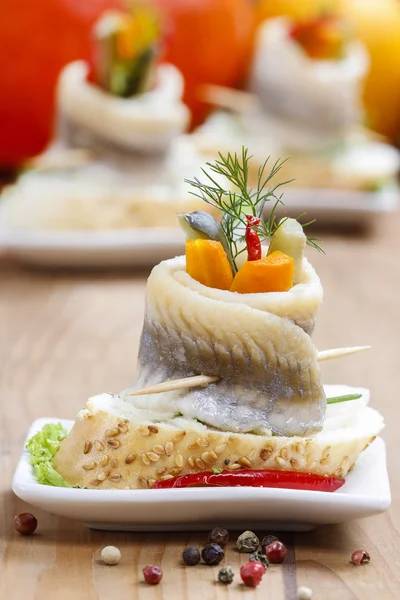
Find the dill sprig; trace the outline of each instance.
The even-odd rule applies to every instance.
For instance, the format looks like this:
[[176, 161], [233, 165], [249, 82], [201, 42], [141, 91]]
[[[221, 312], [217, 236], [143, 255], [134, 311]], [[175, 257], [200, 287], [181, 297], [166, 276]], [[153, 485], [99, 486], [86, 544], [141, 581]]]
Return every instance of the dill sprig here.
[[[228, 153], [226, 157], [219, 153], [214, 163], [207, 162], [206, 166], [209, 170], [202, 168], [202, 172], [206, 178], [206, 182], [202, 182], [196, 177], [192, 180], [185, 179], [196, 191], [189, 192], [222, 212], [221, 228], [231, 253], [230, 260], [235, 272], [237, 269], [236, 258], [247, 249], [242, 245], [246, 226], [246, 214], [255, 216], [261, 219], [257, 231], [261, 239], [269, 239], [288, 217], [277, 220], [277, 210], [280, 205], [284, 206], [283, 194], [277, 195], [277, 189], [294, 180], [271, 184], [271, 181], [281, 169], [288, 159], [278, 159], [267, 174], [267, 168], [271, 157], [268, 157], [258, 170], [256, 190], [249, 188], [248, 182], [250, 157], [247, 149], [242, 147], [241, 155]], [[271, 207], [267, 220], [261, 220], [266, 202], [271, 202]], [[307, 238], [307, 243], [323, 253], [316, 238]], [[223, 187], [222, 182], [225, 178], [230, 184], [230, 190]], [[303, 227], [315, 222], [303, 223]]]

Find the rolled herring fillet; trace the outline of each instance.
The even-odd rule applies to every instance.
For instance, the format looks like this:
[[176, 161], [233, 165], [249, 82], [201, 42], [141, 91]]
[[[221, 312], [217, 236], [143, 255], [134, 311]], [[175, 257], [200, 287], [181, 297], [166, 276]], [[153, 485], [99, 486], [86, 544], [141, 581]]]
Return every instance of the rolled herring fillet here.
[[185, 257], [178, 257], [161, 263], [153, 269], [147, 284], [146, 309], [139, 353], [137, 377], [133, 390], [152, 385], [168, 380], [198, 375], [218, 376], [222, 379], [203, 388], [174, 391], [160, 395], [136, 396], [134, 402], [136, 407], [150, 409], [171, 406], [188, 418], [196, 418], [206, 424], [224, 431], [239, 432], [272, 432], [281, 436], [309, 435], [321, 430], [325, 414], [326, 401], [317, 360], [317, 351], [310, 336], [314, 327], [317, 311], [322, 299], [322, 289], [318, 276], [304, 257], [298, 283], [289, 292], [261, 294], [241, 294], [209, 288], [192, 279], [185, 271]]

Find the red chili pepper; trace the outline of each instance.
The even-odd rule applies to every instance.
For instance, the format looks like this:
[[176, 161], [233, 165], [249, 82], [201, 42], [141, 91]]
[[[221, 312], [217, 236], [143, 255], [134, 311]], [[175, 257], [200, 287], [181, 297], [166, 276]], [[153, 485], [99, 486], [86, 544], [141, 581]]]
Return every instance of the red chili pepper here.
[[261, 243], [259, 237], [257, 233], [252, 227], [258, 226], [260, 222], [260, 218], [253, 216], [249, 215], [245, 215], [247, 222], [245, 235], [245, 239], [248, 253], [248, 261], [260, 260], [262, 257], [261, 247]]
[[178, 488], [198, 486], [227, 487], [240, 486], [295, 489], [317, 491], [332, 492], [337, 490], [344, 484], [345, 480], [338, 477], [327, 477], [310, 473], [274, 470], [246, 470], [233, 472], [225, 470], [220, 473], [214, 473], [210, 471], [184, 475], [162, 481], [157, 481], [152, 485], [153, 489]]

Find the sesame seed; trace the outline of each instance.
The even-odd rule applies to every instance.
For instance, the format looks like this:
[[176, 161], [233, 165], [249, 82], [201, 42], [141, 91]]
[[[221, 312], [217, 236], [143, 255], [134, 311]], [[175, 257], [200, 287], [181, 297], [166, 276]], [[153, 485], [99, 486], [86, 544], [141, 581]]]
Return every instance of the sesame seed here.
[[116, 459], [112, 459], [111, 464], [110, 462], [110, 467], [112, 468], [116, 468], [118, 465], [119, 464], [117, 460]]
[[286, 460], [283, 458], [279, 456], [276, 456], [275, 459], [276, 463], [281, 466], [285, 466], [286, 464]]
[[150, 465], [150, 461], [146, 454], [142, 454], [141, 456], [142, 462], [146, 465]]
[[210, 452], [205, 452], [201, 455], [201, 459], [207, 464], [213, 464], [217, 458], [217, 455], [216, 458], [213, 457]]
[[215, 451], [217, 455], [219, 455], [223, 453], [227, 445], [228, 444], [224, 443], [217, 446], [216, 445]]
[[107, 455], [103, 455], [100, 461], [100, 465], [101, 467], [105, 467], [108, 464], [109, 460], [110, 457]]
[[128, 428], [129, 429], [127, 424], [123, 422], [119, 422], [118, 425], [119, 432], [123, 434], [128, 432]]
[[177, 454], [175, 457], [175, 461], [174, 461], [177, 467], [182, 467], [183, 465], [183, 458], [181, 454]]
[[245, 457], [242, 457], [238, 459], [238, 463], [242, 466], [249, 468], [251, 468], [252, 465], [249, 459]]
[[157, 427], [153, 426], [150, 426], [149, 424], [148, 428], [151, 433], [155, 433], [155, 435], [159, 431]]
[[181, 441], [186, 434], [186, 431], [178, 431], [173, 435], [172, 440], [173, 442], [177, 442]]
[[119, 431], [118, 428], [112, 428], [105, 431], [105, 435], [108, 437], [113, 437], [117, 435], [118, 435]]
[[207, 440], [203, 437], [199, 437], [196, 442], [198, 446], [202, 447], [206, 447], [210, 445], [209, 444]]
[[197, 468], [203, 470], [207, 467], [206, 466], [204, 462], [201, 459], [197, 458], [194, 461]]
[[122, 477], [121, 474], [114, 474], [109, 477], [109, 481], [114, 482], [120, 481]]
[[131, 453], [126, 457], [125, 462], [126, 464], [130, 464], [134, 462], [136, 458], [136, 454], [135, 453]]
[[174, 468], [170, 470], [170, 474], [174, 476], [176, 476], [180, 475], [183, 469], [184, 468]]
[[109, 474], [109, 472], [103, 472], [98, 475], [98, 480], [101, 481], [105, 481], [107, 478]]
[[99, 451], [103, 451], [104, 450], [104, 446], [101, 441], [97, 440], [95, 440], [94, 443], [95, 448]]
[[257, 451], [254, 449], [253, 448], [247, 456], [248, 460], [252, 462], [253, 461], [254, 461], [257, 455]]
[[161, 455], [165, 454], [165, 450], [163, 446], [161, 445], [154, 445], [153, 448], [153, 450], [156, 454]]
[[160, 455], [150, 451], [151, 452], [147, 452], [147, 456], [152, 462], [156, 462], [160, 459]]
[[260, 458], [264, 461], [265, 461], [271, 456], [272, 452], [273, 451], [269, 448], [263, 448], [260, 453]]
[[170, 456], [172, 454], [174, 446], [172, 442], [170, 441], [166, 443], [165, 448], [165, 452], [167, 456]]
[[90, 481], [90, 485], [94, 486], [98, 486], [99, 485], [103, 482], [102, 481], [98, 479], [97, 479]]
[[331, 446], [328, 446], [324, 448], [322, 454], [322, 458], [326, 458], [330, 456]]
[[150, 432], [149, 427], [145, 426], [147, 425], [143, 425], [138, 428], [138, 429], [141, 434], [141, 435], [146, 436], [146, 437], [150, 435]]
[[236, 470], [241, 469], [241, 465], [238, 463], [233, 463], [231, 464], [230, 464], [228, 468], [231, 470], [235, 471]]
[[119, 440], [113, 439], [109, 440], [108, 439], [107, 443], [109, 446], [115, 449], [120, 447], [121, 444]]
[[91, 440], [86, 440], [88, 441], [85, 441], [83, 453], [86, 454], [88, 454], [90, 451], [93, 445]]
[[91, 461], [83, 465], [82, 466], [83, 469], [88, 471], [94, 469], [95, 465], [95, 462]]
[[188, 463], [191, 468], [194, 468], [195, 467], [193, 458], [192, 457], [188, 457], [187, 460]]
[[173, 475], [168, 474], [161, 477], [162, 482], [163, 481], [168, 480], [173, 478]]

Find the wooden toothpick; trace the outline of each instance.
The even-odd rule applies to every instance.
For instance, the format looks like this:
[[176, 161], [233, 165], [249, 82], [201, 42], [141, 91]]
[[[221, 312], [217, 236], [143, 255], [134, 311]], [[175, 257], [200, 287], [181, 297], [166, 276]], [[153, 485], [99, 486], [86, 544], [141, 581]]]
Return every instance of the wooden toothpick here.
[[320, 362], [331, 359], [340, 358], [346, 356], [366, 350], [371, 348], [371, 346], [358, 346], [354, 347], [340, 348], [335, 349], [331, 349], [319, 352], [317, 356], [317, 361]]
[[[221, 379], [216, 376], [199, 375], [190, 377], [168, 381], [145, 388], [126, 393], [125, 396], [133, 396], [154, 394], [196, 387], [206, 386]], [[371, 348], [371, 346], [358, 346], [356, 347], [352, 347], [332, 349], [319, 352], [317, 356], [317, 361], [319, 362], [346, 356], [366, 350]]]

